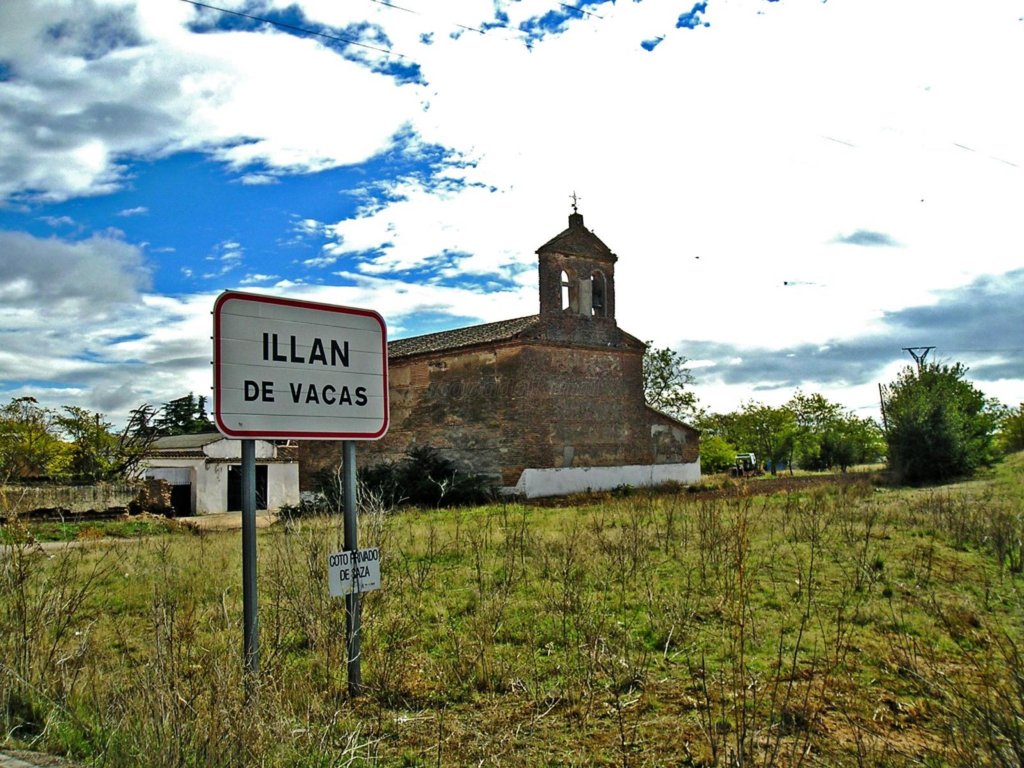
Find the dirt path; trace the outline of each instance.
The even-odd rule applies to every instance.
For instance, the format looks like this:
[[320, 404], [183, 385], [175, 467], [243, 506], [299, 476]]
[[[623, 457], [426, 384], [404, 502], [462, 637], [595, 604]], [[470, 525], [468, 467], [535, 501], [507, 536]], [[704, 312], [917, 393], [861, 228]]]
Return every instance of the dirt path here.
[[18, 750], [5, 750], [0, 753], [0, 768], [77, 768], [79, 764], [54, 756]]
[[[242, 530], [241, 512], [229, 512], [189, 517], [174, 518], [176, 522], [188, 528], [197, 532], [236, 530]], [[275, 512], [259, 511], [256, 514], [256, 525], [257, 529], [269, 527], [278, 520], [278, 516]]]

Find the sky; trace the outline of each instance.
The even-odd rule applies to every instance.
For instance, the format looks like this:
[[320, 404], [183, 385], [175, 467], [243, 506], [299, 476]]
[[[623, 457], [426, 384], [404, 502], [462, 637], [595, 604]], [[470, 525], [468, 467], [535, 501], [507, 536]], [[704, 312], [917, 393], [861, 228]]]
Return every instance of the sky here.
[[548, 0], [218, 0], [216, 10], [180, 0], [3, 0], [0, 4], [0, 401], [31, 395], [47, 406], [83, 406], [121, 422], [132, 407], [211, 391], [211, 310], [217, 294], [229, 288], [378, 310], [394, 338], [533, 314], [538, 310], [535, 249], [565, 228], [574, 191], [586, 223], [618, 256], [616, 296], [619, 327], [689, 358], [702, 406], [727, 412], [752, 399], [780, 405], [798, 388], [823, 394], [864, 416], [877, 416], [878, 387], [911, 361], [903, 347], [935, 345], [932, 360], [964, 362], [978, 388], [1010, 405], [1024, 401], [1024, 3], [992, 0], [968, 6], [944, 0], [758, 0], [555, 2]]

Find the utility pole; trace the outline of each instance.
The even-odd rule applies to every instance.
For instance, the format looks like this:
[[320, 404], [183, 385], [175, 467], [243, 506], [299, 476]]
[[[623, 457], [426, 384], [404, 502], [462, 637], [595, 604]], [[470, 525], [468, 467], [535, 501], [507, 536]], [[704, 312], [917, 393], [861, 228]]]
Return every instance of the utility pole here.
[[888, 431], [885, 396], [885, 387], [880, 383], [878, 384], [880, 401], [880, 407], [883, 424], [883, 430], [887, 433]]
[[901, 348], [905, 351], [907, 351], [916, 362], [918, 367], [919, 373], [929, 353], [937, 347], [933, 346], [911, 347]]

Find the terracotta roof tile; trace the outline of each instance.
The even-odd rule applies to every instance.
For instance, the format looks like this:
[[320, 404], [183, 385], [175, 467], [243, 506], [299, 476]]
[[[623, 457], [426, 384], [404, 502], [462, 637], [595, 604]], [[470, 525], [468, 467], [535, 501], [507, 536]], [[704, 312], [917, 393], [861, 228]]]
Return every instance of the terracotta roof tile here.
[[390, 341], [388, 345], [388, 357], [393, 360], [423, 354], [447, 351], [475, 345], [495, 342], [515, 338], [539, 323], [539, 314], [525, 317], [466, 327], [435, 333]]
[[218, 432], [208, 432], [206, 433], [169, 436], [161, 437], [154, 441], [152, 449], [159, 451], [175, 450], [179, 451], [197, 449], [226, 438]]

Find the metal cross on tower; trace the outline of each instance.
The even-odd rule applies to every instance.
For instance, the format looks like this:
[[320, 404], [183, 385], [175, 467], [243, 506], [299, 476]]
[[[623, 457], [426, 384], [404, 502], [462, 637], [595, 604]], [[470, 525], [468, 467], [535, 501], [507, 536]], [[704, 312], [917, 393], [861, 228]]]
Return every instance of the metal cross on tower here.
[[583, 198], [577, 196], [574, 190], [571, 196], [572, 202], [573, 212], [578, 214], [577, 205], [578, 201]]

